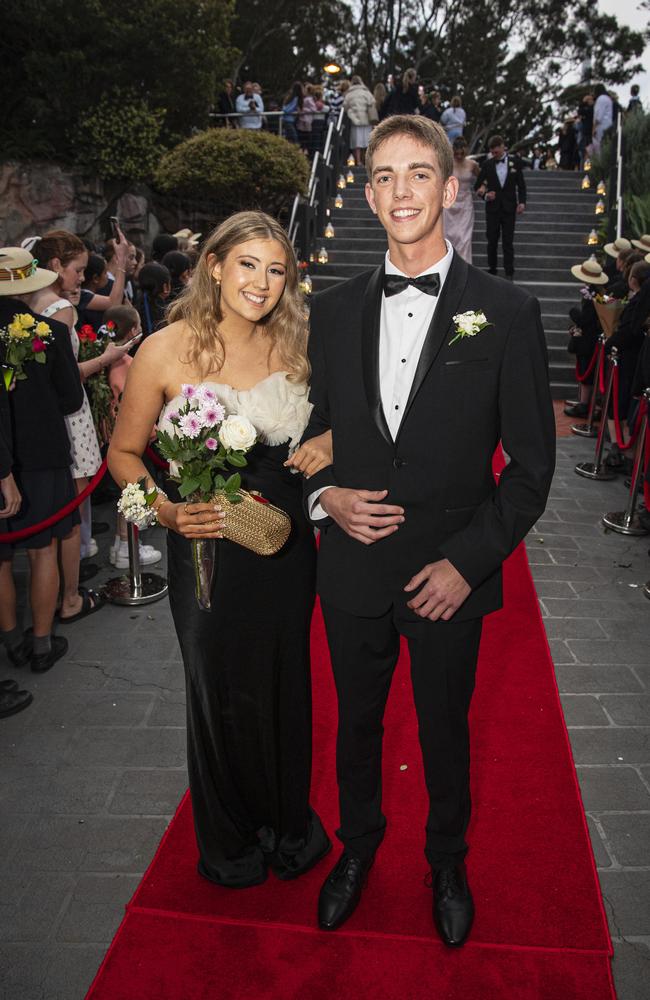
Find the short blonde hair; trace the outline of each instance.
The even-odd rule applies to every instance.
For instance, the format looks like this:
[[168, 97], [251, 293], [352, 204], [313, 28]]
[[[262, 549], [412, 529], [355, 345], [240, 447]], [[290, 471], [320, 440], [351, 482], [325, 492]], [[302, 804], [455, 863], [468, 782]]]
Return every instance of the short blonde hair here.
[[244, 211], [236, 213], [220, 224], [206, 239], [191, 282], [173, 303], [168, 313], [168, 322], [183, 321], [189, 326], [192, 336], [187, 360], [198, 367], [203, 376], [215, 369], [220, 372], [225, 360], [225, 347], [219, 325], [223, 318], [220, 300], [220, 289], [212, 275], [216, 261], [221, 263], [236, 246], [254, 239], [275, 240], [280, 243], [286, 253], [286, 283], [282, 296], [270, 314], [260, 321], [270, 341], [270, 349], [275, 349], [279, 359], [289, 373], [292, 381], [306, 384], [309, 376], [309, 365], [307, 359], [307, 316], [303, 298], [298, 285], [298, 269], [294, 251], [285, 231], [277, 220], [262, 211]]
[[432, 149], [442, 177], [444, 181], [453, 174], [453, 156], [451, 147], [445, 131], [440, 125], [423, 116], [417, 115], [394, 115], [385, 119], [372, 130], [366, 153], [366, 169], [368, 177], [372, 181], [373, 162], [378, 147], [384, 142], [395, 135], [407, 135]]

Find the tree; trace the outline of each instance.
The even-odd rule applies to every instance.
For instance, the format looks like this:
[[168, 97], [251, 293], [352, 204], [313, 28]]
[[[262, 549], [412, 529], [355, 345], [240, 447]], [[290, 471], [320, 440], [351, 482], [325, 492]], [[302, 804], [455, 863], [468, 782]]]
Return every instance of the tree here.
[[4, 0], [0, 6], [0, 80], [5, 97], [0, 114], [0, 140], [3, 158], [38, 156], [70, 159], [70, 136], [78, 131], [81, 115], [90, 113], [106, 94], [118, 88], [129, 92], [155, 112], [163, 110], [162, 137], [168, 143], [207, 125], [210, 106], [214, 98], [217, 78], [223, 74], [233, 57], [228, 38], [234, 0], [140, 0], [126, 10], [121, 0], [47, 0]]

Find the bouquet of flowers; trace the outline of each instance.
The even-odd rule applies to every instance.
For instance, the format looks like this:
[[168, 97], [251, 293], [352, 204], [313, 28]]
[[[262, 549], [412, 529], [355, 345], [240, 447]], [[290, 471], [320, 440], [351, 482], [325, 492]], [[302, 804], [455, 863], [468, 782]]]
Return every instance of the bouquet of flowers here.
[[[103, 369], [85, 379], [85, 385], [87, 392], [94, 424], [99, 439], [102, 444], [108, 444], [114, 427], [115, 419], [112, 391], [110, 387], [106, 370]], [[100, 356], [104, 351], [103, 338], [107, 337], [111, 338], [115, 336], [114, 324], [110, 322], [99, 328], [99, 333], [89, 324], [85, 324], [78, 330], [79, 344], [79, 351], [78, 360], [83, 362]]]
[[241, 486], [241, 475], [236, 471], [226, 478], [223, 473], [230, 467], [237, 469], [247, 466], [245, 455], [256, 443], [257, 432], [248, 418], [226, 414], [225, 408], [217, 401], [215, 393], [207, 386], [196, 386], [185, 384], [181, 391], [184, 402], [178, 410], [166, 415], [176, 431], [172, 434], [158, 429], [157, 446], [170, 465], [170, 478], [177, 483], [180, 496], [198, 502], [208, 502], [217, 491], [223, 491], [231, 503], [241, 502], [238, 493]]
[[627, 298], [622, 299], [618, 299], [611, 295], [605, 293], [597, 292], [593, 300], [594, 306], [602, 329], [605, 335], [608, 339], [613, 335], [617, 328], [622, 313], [627, 303]]
[[40, 321], [30, 314], [16, 314], [8, 326], [0, 329], [0, 341], [4, 346], [4, 370], [3, 375], [7, 391], [13, 380], [22, 381], [28, 377], [24, 369], [25, 364], [31, 360], [45, 365], [48, 339], [51, 335], [51, 327], [44, 321]]

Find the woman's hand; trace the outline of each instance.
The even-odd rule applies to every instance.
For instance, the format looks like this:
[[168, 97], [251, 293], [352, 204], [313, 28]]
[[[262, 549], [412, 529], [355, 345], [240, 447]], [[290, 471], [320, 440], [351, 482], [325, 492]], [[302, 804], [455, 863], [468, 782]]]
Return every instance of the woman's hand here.
[[109, 343], [106, 347], [101, 356], [102, 363], [104, 367], [108, 367], [122, 358], [128, 352], [132, 345], [132, 341], [119, 346], [113, 343]]
[[0, 511], [0, 518], [10, 518], [15, 516], [20, 509], [22, 502], [22, 497], [14, 479], [13, 474], [10, 473], [6, 478], [0, 480], [0, 490], [4, 502], [4, 506]]
[[119, 241], [113, 241], [115, 266], [124, 269], [125, 271], [129, 255], [129, 245], [126, 236], [118, 226], [117, 231], [119, 235]]
[[182, 503], [175, 504], [170, 501], [166, 501], [158, 508], [158, 520], [161, 525], [175, 531], [187, 539], [223, 538], [223, 531], [226, 516], [221, 506], [208, 503]]
[[309, 440], [300, 446], [288, 460], [284, 463], [286, 467], [293, 468], [302, 473], [307, 479], [333, 463], [333, 454], [332, 431], [326, 432]]

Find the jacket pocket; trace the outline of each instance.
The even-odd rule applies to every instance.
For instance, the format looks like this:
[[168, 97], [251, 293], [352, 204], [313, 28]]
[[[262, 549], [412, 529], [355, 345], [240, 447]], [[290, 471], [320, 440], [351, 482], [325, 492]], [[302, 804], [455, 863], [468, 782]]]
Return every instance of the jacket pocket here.
[[478, 505], [472, 505], [470, 506], [445, 509], [444, 513], [445, 527], [448, 534], [460, 530], [470, 522], [474, 514], [477, 509]]
[[452, 371], [480, 370], [492, 368], [492, 361], [488, 358], [478, 358], [476, 359], [454, 360], [445, 361], [443, 365], [443, 370], [447, 372]]

